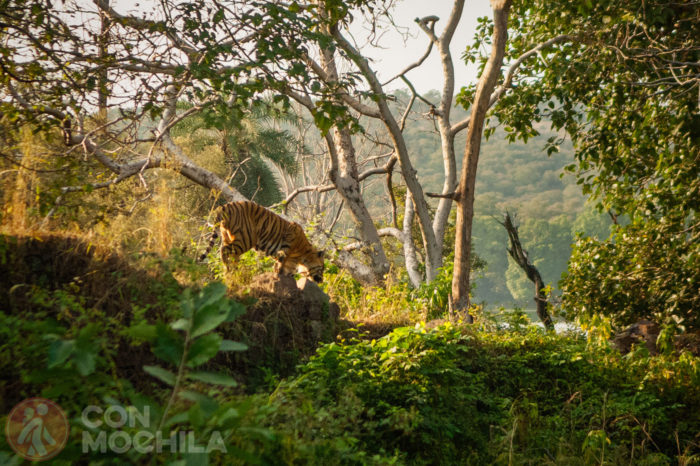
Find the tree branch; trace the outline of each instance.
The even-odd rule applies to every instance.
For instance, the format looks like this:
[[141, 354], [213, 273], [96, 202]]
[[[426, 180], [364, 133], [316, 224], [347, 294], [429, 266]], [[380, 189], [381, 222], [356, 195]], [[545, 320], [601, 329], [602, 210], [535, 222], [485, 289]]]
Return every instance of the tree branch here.
[[[395, 80], [403, 76], [410, 71], [420, 66], [427, 58], [430, 54], [432, 50], [434, 42], [430, 40], [426, 51], [421, 58], [420, 58], [415, 62], [407, 66], [401, 71], [393, 77], [382, 84], [383, 87]], [[433, 16], [421, 19], [416, 19], [415, 21], [420, 24], [420, 22], [426, 20], [430, 20], [429, 30], [434, 37], [434, 29], [435, 23], [439, 18]]]
[[381, 114], [381, 119], [389, 131], [398, 157], [404, 179], [414, 201], [425, 246], [428, 253], [428, 262], [432, 264], [440, 263], [441, 259], [436, 250], [436, 239], [431, 223], [430, 215], [427, 203], [424, 197], [422, 187], [418, 181], [398, 124], [394, 118], [386, 102], [380, 83], [368, 62], [336, 28], [333, 34], [339, 46], [355, 64], [365, 78], [371, 90], [378, 96], [377, 105]]
[[[318, 193], [331, 191], [336, 189], [336, 186], [332, 184], [326, 184], [322, 185], [313, 185], [297, 188], [282, 201], [269, 207], [273, 208], [287, 205], [300, 194], [307, 192], [318, 192]], [[358, 181], [362, 181], [373, 175], [382, 174], [386, 174], [393, 166], [396, 162], [395, 156], [390, 158], [386, 165], [382, 167], [376, 167], [365, 171], [358, 175]]]
[[431, 43], [437, 44], [439, 41], [438, 37], [435, 35], [434, 28], [435, 23], [439, 20], [438, 16], [433, 15], [422, 18], [416, 18], [415, 21], [422, 30], [427, 34], [431, 41]]
[[454, 201], [457, 201], [459, 197], [459, 192], [441, 193], [426, 192], [426, 196], [433, 198], [441, 198], [450, 199]]
[[[366, 105], [353, 98], [346, 92], [341, 92], [337, 94], [340, 99], [355, 110], [364, 115], [375, 118], [380, 118], [380, 113], [376, 108]], [[319, 77], [325, 82], [329, 84], [332, 84], [325, 71], [317, 62], [305, 54], [304, 56], [304, 60]]]
[[526, 274], [529, 280], [533, 282], [535, 286], [535, 298], [537, 312], [538, 316], [544, 325], [548, 330], [554, 330], [554, 325], [552, 319], [547, 310], [547, 298], [542, 278], [538, 270], [529, 259], [527, 252], [523, 248], [518, 235], [518, 227], [513, 224], [510, 214], [507, 211], [504, 216], [504, 222], [499, 222], [506, 230], [509, 238], [510, 246], [507, 251], [511, 257], [516, 263]]
[[[506, 73], [502, 84], [497, 87], [491, 95], [488, 104], [487, 108], [491, 108], [504, 94], [511, 86], [514, 76], [524, 61], [540, 52], [543, 49], [557, 43], [569, 40], [574, 40], [575, 37], [571, 35], [559, 35], [544, 42], [532, 48], [517, 58], [509, 67]], [[453, 136], [457, 134], [468, 127], [471, 115], [451, 127], [451, 132]]]
[[201, 52], [185, 43], [178, 35], [169, 29], [167, 23], [163, 22], [154, 21], [123, 15], [118, 13], [109, 5], [109, 1], [105, 0], [93, 0], [93, 3], [106, 15], [113, 21], [119, 24], [131, 27], [138, 30], [151, 32], [154, 31], [163, 31], [168, 38], [181, 50], [187, 54], [191, 55], [200, 53]]
[[[404, 233], [397, 228], [393, 227], [385, 227], [387, 228], [378, 229], [377, 232], [380, 237], [386, 237], [390, 236], [396, 238], [399, 242], [403, 243], [405, 239]], [[349, 252], [360, 249], [364, 246], [364, 243], [357, 241], [358, 242], [351, 243], [343, 247], [343, 251]]]
[[495, 104], [507, 90], [511, 87], [513, 78], [518, 69], [525, 60], [537, 54], [543, 49], [557, 43], [575, 39], [572, 35], [563, 34], [552, 38], [530, 49], [519, 57], [509, 66], [502, 84], [495, 89], [490, 98], [488, 106], [489, 108]]
[[330, 191], [336, 189], [335, 185], [330, 184], [326, 185], [317, 185], [301, 187], [296, 189], [291, 193], [282, 201], [278, 203], [271, 205], [270, 208], [274, 208], [282, 206], [286, 207], [293, 200], [300, 194], [307, 192], [318, 192], [318, 193]]

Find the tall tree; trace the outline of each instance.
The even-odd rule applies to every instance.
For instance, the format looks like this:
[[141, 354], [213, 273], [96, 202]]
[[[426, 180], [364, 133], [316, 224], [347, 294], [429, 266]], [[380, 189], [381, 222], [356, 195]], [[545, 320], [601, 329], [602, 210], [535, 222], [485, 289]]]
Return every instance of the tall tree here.
[[[124, 13], [118, 11], [107, 0], [95, 0], [90, 3], [68, 1], [56, 6], [47, 0], [11, 1], [4, 3], [0, 13], [2, 44], [0, 48], [0, 89], [3, 113], [18, 123], [28, 122], [41, 129], [58, 128], [63, 131], [68, 155], [93, 160], [104, 166], [104, 172], [97, 177], [107, 181], [85, 180], [78, 186], [64, 186], [63, 193], [108, 187], [154, 168], [169, 168], [205, 187], [220, 190], [227, 199], [244, 199], [242, 195], [230, 186], [219, 176], [195, 164], [171, 139], [170, 130], [180, 119], [206, 108], [216, 109], [220, 114], [235, 114], [251, 100], [261, 85], [245, 77], [260, 64], [246, 56], [241, 47], [253, 38], [237, 35], [237, 21], [232, 10], [183, 2], [178, 3], [162, 2], [146, 14], [135, 11]], [[179, 114], [175, 105], [183, 96], [197, 103], [191, 109]]]
[[[0, 14], [2, 29], [0, 80], [3, 110], [9, 117], [63, 130], [70, 157], [91, 159], [105, 168], [96, 178], [62, 188], [64, 194], [83, 190], [105, 188], [154, 168], [170, 169], [207, 188], [220, 190], [226, 200], [245, 198], [218, 174], [195, 163], [171, 137], [171, 130], [179, 121], [206, 109], [220, 119], [239, 119], [252, 102], [272, 91], [274, 100], [285, 106], [291, 98], [307, 108], [327, 144], [330, 188], [337, 190], [357, 227], [364, 261], [347, 254], [347, 263], [368, 281], [380, 281], [390, 266], [379, 237], [389, 234], [402, 242], [411, 281], [416, 285], [434, 279], [442, 263], [444, 236], [449, 212], [456, 193], [467, 193], [466, 183], [457, 189], [454, 137], [473, 123], [472, 148], [484, 125], [469, 118], [452, 124], [450, 114], [454, 93], [454, 70], [449, 48], [464, 7], [464, 0], [456, 0], [440, 35], [437, 30], [438, 17], [430, 16], [416, 20], [429, 39], [425, 54], [397, 75], [412, 91], [404, 111], [393, 115], [388, 94], [371, 62], [362, 53], [347, 29], [353, 20], [366, 20], [375, 32], [384, 18], [390, 23], [391, 0], [336, 2], [283, 3], [275, 1], [212, 3], [164, 0], [146, 11], [98, 0], [89, 3], [68, 1], [55, 8], [48, 0], [9, 0]], [[429, 104], [441, 136], [445, 179], [435, 215], [417, 178], [410, 151], [402, 135], [415, 100]], [[362, 196], [362, 182], [370, 176], [391, 174], [397, 166], [409, 193], [402, 228], [391, 227], [378, 230]], [[386, 128], [390, 152], [378, 157], [376, 166], [361, 172], [352, 136], [360, 132], [359, 117], [375, 119]], [[421, 65], [434, 48], [440, 55], [444, 79], [440, 102], [433, 102], [416, 92], [405, 74]], [[538, 43], [524, 41], [521, 55], [512, 54], [510, 66], [498, 88], [482, 89], [474, 117], [506, 95], [519, 66], [559, 39], [555, 37]], [[462, 255], [471, 234], [465, 230], [459, 262], [460, 279], [470, 273]], [[295, 193], [326, 190], [325, 184], [296, 188], [285, 201], [291, 202]], [[418, 245], [409, 233], [415, 219], [422, 235]], [[194, 107], [178, 111], [177, 103], [186, 98]], [[458, 303], [462, 306], [466, 287], [458, 286]], [[426, 273], [421, 274], [418, 259], [421, 249]], [[459, 209], [469, 205], [468, 195]], [[106, 122], [94, 117], [107, 114]]]
[[[454, 95], [454, 67], [449, 47], [464, 7], [464, 0], [456, 0], [440, 35], [435, 29], [440, 18], [432, 16], [417, 19], [416, 23], [428, 37], [428, 50], [416, 61], [408, 65], [392, 79], [381, 83], [374, 65], [361, 52], [348, 32], [349, 24], [358, 17], [371, 23], [371, 31], [380, 31], [382, 19], [392, 24], [390, 14], [393, 1], [376, 1], [324, 2], [301, 5], [293, 2], [288, 9], [276, 4], [265, 16], [251, 18], [250, 25], [256, 25], [255, 21], [271, 22], [276, 16], [284, 15], [286, 31], [292, 37], [305, 37], [309, 40], [297, 50], [290, 50], [285, 54], [276, 53], [278, 60], [274, 69], [268, 69], [279, 91], [298, 101], [310, 111], [320, 131], [325, 134], [329, 149], [333, 187], [338, 190], [356, 222], [362, 241], [369, 252], [375, 276], [381, 274], [388, 264], [378, 239], [382, 235], [393, 236], [402, 242], [409, 276], [414, 285], [433, 280], [442, 266], [445, 231], [457, 184], [454, 142], [456, 134], [468, 128], [470, 117], [456, 123], [451, 123], [451, 112]], [[426, 193], [417, 178], [411, 154], [403, 135], [413, 104], [418, 99], [427, 104], [440, 134], [443, 159], [444, 180], [442, 193]], [[364, 200], [357, 195], [359, 183], [368, 176], [393, 172], [394, 165], [398, 167], [409, 194], [402, 228], [384, 228], [377, 231], [365, 213]], [[361, 129], [357, 124], [360, 117], [377, 120], [385, 127], [391, 152], [383, 156], [385, 163], [362, 173], [349, 167], [356, 167], [358, 158], [350, 134]], [[440, 53], [444, 82], [439, 101], [435, 102], [416, 92], [407, 76], [408, 72], [421, 66], [434, 48]], [[505, 94], [520, 64], [561, 37], [534, 46], [520, 57], [515, 58], [500, 87], [485, 94], [485, 109], [489, 108]], [[394, 97], [385, 91], [386, 84], [400, 78], [409, 86], [411, 96], [403, 112], [394, 114], [389, 103]], [[425, 275], [419, 272], [418, 247], [408, 233], [415, 219], [420, 229]], [[438, 209], [432, 215], [427, 196], [439, 197]], [[302, 191], [326, 187], [316, 185], [294, 190], [288, 201]], [[278, 47], [273, 41], [270, 47]]]
[[471, 116], [467, 132], [467, 139], [459, 185], [455, 198], [457, 205], [457, 213], [454, 270], [452, 288], [452, 309], [457, 313], [466, 314], [466, 320], [470, 322], [474, 319], [467, 312], [469, 305], [469, 290], [472, 225], [474, 210], [474, 196], [479, 154], [485, 119], [493, 92], [497, 84], [506, 49], [508, 16], [510, 9], [511, 0], [492, 0], [494, 24], [491, 54], [481, 74], [471, 108]]

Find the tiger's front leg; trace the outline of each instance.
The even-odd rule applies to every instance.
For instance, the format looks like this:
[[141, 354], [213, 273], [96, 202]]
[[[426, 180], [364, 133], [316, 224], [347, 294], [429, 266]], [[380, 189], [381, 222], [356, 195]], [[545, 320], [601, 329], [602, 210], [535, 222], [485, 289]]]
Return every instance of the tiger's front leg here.
[[281, 250], [276, 253], [275, 257], [278, 261], [275, 267], [275, 272], [279, 275], [293, 275], [296, 271], [296, 265], [293, 261], [289, 260], [286, 250]]

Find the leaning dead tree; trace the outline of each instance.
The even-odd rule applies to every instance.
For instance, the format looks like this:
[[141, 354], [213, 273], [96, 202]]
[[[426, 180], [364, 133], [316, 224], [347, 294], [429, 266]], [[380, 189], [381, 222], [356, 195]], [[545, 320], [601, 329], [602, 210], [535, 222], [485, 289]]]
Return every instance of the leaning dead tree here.
[[536, 311], [538, 316], [544, 325], [549, 330], [554, 330], [554, 325], [552, 319], [547, 310], [547, 295], [542, 277], [538, 270], [529, 259], [528, 254], [523, 248], [518, 235], [518, 227], [514, 225], [510, 214], [506, 212], [502, 223], [508, 234], [510, 246], [507, 250], [511, 257], [526, 274], [529, 280], [533, 282], [535, 286], [535, 295]]
[[[123, 5], [112, 5], [109, 0], [87, 2], [67, 1], [55, 6], [48, 0], [12, 1], [5, 3], [0, 11], [1, 35], [4, 43], [0, 68], [0, 99], [3, 113], [20, 125], [26, 124], [43, 131], [62, 131], [65, 144], [64, 158], [83, 165], [96, 164], [94, 176], [62, 188], [56, 202], [69, 193], [109, 188], [131, 178], [144, 179], [145, 172], [157, 169], [171, 170], [205, 188], [218, 191], [228, 200], [240, 200], [245, 198], [220, 175], [204, 168], [189, 157], [170, 135], [171, 128], [185, 118], [208, 108], [224, 112], [240, 112], [245, 104], [235, 97], [251, 86], [238, 69], [252, 61], [241, 55], [240, 48], [255, 38], [237, 35], [234, 15], [229, 11], [199, 10], [196, 4], [183, 2], [163, 2], [146, 13]], [[187, 111], [181, 111], [176, 107], [183, 99], [194, 103]], [[220, 15], [231, 19], [226, 22], [219, 20]], [[198, 22], [190, 20], [197, 14]], [[191, 27], [183, 29], [185, 21]]]

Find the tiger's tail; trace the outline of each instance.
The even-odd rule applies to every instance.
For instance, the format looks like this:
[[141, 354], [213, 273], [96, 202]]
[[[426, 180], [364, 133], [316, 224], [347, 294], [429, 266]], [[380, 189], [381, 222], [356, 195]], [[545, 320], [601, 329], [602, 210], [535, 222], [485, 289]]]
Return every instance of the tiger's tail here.
[[215, 227], [214, 226], [209, 243], [206, 249], [203, 254], [199, 257], [199, 262], [203, 262], [207, 257], [210, 252], [214, 246], [216, 242], [219, 237], [219, 229]]

